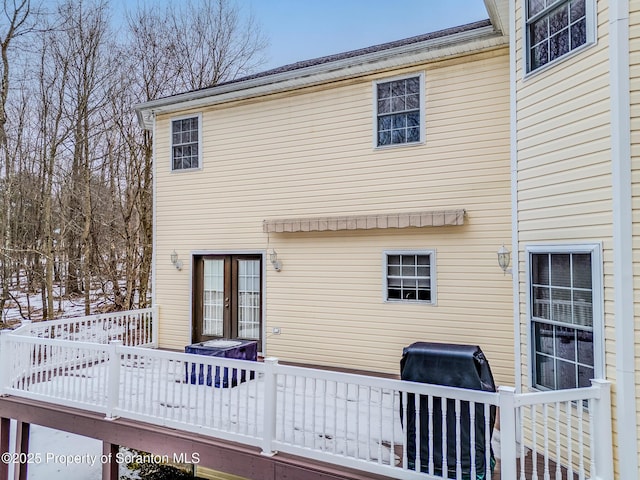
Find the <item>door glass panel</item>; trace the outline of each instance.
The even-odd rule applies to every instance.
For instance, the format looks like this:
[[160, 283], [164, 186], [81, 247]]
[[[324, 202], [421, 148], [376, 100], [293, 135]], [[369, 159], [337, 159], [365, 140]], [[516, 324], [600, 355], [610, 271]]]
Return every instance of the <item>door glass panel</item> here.
[[246, 260], [238, 259], [238, 337], [248, 339], [260, 339], [260, 299], [261, 295], [260, 286], [260, 260]]
[[203, 304], [203, 320], [202, 331], [203, 335], [212, 336], [223, 336], [224, 293], [224, 259], [204, 259], [204, 281]]

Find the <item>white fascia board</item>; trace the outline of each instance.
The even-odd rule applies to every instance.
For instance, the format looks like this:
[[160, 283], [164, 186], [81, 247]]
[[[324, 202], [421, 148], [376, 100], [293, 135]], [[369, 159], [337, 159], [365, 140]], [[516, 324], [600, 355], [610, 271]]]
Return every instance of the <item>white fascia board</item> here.
[[196, 108], [277, 93], [354, 77], [368, 74], [378, 71], [459, 56], [471, 53], [488, 50], [507, 45], [508, 39], [495, 30], [491, 25], [477, 30], [457, 33], [444, 37], [361, 55], [336, 61], [293, 70], [176, 95], [139, 104], [134, 107], [137, 113], [140, 124], [146, 129], [152, 129], [154, 115], [160, 113], [169, 113], [181, 110]]
[[497, 32], [501, 32], [503, 35], [508, 36], [510, 27], [509, 14], [510, 4], [508, 0], [484, 0], [485, 6], [492, 24]]

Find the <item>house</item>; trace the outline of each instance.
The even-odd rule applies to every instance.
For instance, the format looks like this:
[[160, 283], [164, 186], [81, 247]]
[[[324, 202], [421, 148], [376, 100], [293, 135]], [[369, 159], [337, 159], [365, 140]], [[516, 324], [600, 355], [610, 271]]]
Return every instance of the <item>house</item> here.
[[[155, 301], [161, 310], [160, 344], [174, 348], [212, 336], [256, 338], [264, 354], [299, 363], [396, 373], [401, 348], [415, 340], [480, 344], [489, 359], [498, 384], [514, 384], [518, 390], [550, 390], [588, 386], [591, 377], [613, 381], [616, 473], [621, 478], [638, 478], [638, 332], [638, 243], [636, 141], [640, 41], [635, 28], [640, 22], [639, 2], [592, 0], [485, 1], [491, 20], [381, 46], [293, 65], [207, 89], [152, 101], [137, 107], [143, 126], [154, 130], [156, 142], [156, 222]], [[495, 263], [495, 251], [504, 243], [512, 253], [513, 275], [505, 277]], [[252, 303], [231, 287], [241, 275], [239, 268], [251, 268]], [[175, 271], [168, 258], [174, 250], [184, 262], [183, 271]]]
[[[488, 20], [393, 43], [295, 64], [210, 88], [154, 100], [137, 107], [144, 126], [153, 130], [155, 145], [155, 222], [154, 301], [160, 310], [160, 346], [182, 350], [188, 344], [218, 337], [258, 340], [262, 354], [297, 363], [398, 374], [402, 349], [416, 340], [480, 344], [500, 384], [514, 384], [514, 336], [510, 278], [497, 266], [496, 251], [511, 240], [509, 129], [509, 54], [507, 37]], [[182, 268], [178, 271], [170, 260], [174, 251]]]

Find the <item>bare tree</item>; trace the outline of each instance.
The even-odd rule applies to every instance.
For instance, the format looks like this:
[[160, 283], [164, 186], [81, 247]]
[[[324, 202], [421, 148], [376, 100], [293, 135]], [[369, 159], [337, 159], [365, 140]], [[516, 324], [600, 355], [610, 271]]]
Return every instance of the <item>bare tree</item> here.
[[43, 319], [54, 316], [54, 272], [56, 261], [56, 253], [54, 249], [54, 220], [53, 216], [55, 167], [62, 145], [68, 139], [69, 129], [65, 107], [65, 90], [67, 86], [69, 70], [69, 57], [61, 48], [61, 44], [58, 40], [59, 32], [52, 28], [42, 35], [41, 40], [38, 71], [38, 109], [38, 135], [40, 139], [39, 153], [42, 179], [43, 217], [41, 234], [42, 238], [42, 255], [44, 260], [43, 305]]
[[[250, 72], [264, 62], [263, 55], [267, 43], [252, 16], [243, 19], [237, 6], [227, 0], [198, 3], [191, 1], [169, 6], [166, 10], [140, 9], [127, 20], [131, 37], [127, 46], [132, 62], [129, 66], [127, 101], [133, 104], [189, 90], [212, 86]], [[152, 138], [149, 132], [139, 130], [125, 114], [122, 121], [118, 123], [122, 137], [127, 143], [131, 156], [126, 167], [127, 184], [136, 190], [128, 196], [135, 201], [133, 209], [140, 224], [137, 230], [137, 236], [142, 254], [138, 270], [140, 306], [146, 305], [147, 289], [151, 274], [153, 220], [152, 215]]]
[[128, 18], [137, 84], [141, 101], [212, 86], [251, 73], [265, 62], [263, 54], [268, 44], [252, 14], [243, 16], [238, 6], [229, 0], [219, 0], [203, 2], [188, 1], [172, 3], [163, 11], [150, 8], [142, 8]]
[[13, 181], [13, 159], [10, 151], [7, 132], [7, 105], [10, 87], [11, 49], [17, 38], [31, 31], [32, 26], [30, 22], [31, 4], [29, 0], [13, 1], [4, 0], [0, 25], [0, 56], [1, 62], [0, 69], [0, 166], [3, 175], [2, 194], [2, 222], [0, 222], [0, 229], [2, 245], [2, 252], [0, 260], [2, 264], [2, 271], [0, 299], [0, 309], [4, 308], [5, 303], [9, 297], [9, 279], [11, 275], [11, 208]]
[[[250, 73], [263, 61], [261, 56], [266, 44], [253, 18], [245, 16], [231, 0], [193, 1], [172, 5], [161, 11], [143, 7], [128, 17], [125, 35], [116, 35], [109, 21], [108, 0], [60, 0], [45, 17], [34, 14], [30, 0], [4, 1], [0, 19], [0, 308], [4, 309], [12, 289], [24, 284], [28, 306], [19, 306], [24, 317], [31, 318], [30, 298], [35, 294], [42, 295], [42, 318], [53, 318], [61, 310], [56, 311], [54, 285], [59, 282], [59, 303], [63, 296], [82, 298], [87, 315], [91, 311], [91, 291], [100, 291], [111, 308], [124, 309], [148, 306], [151, 272], [153, 220], [152, 195], [153, 150], [151, 134], [137, 125], [132, 105], [183, 91], [211, 86]], [[16, 41], [28, 33], [39, 33], [26, 49], [15, 49]]]

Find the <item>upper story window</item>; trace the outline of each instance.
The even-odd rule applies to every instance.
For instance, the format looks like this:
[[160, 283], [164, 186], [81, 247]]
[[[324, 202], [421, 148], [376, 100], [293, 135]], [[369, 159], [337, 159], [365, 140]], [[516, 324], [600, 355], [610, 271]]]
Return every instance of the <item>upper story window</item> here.
[[201, 167], [200, 155], [201, 149], [201, 136], [200, 127], [201, 119], [200, 115], [174, 119], [171, 120], [171, 136], [172, 140], [171, 149], [171, 154], [172, 170], [177, 170], [196, 169]]
[[407, 252], [385, 252], [384, 256], [385, 262], [385, 291], [384, 295], [386, 301], [420, 302], [425, 303], [435, 303], [435, 251], [409, 251]]
[[375, 131], [375, 146], [380, 147], [394, 145], [418, 143], [423, 141], [424, 135], [424, 74], [420, 74], [412, 76], [397, 78], [387, 81], [382, 81], [375, 83], [376, 114]]
[[594, 29], [592, 20], [595, 16], [595, 8], [590, 0], [526, 0], [526, 25], [528, 68], [529, 73], [557, 59], [586, 44], [594, 41]]
[[601, 275], [599, 247], [595, 246], [555, 247], [537, 247], [529, 249], [529, 288], [530, 302], [529, 314], [531, 325], [533, 386], [546, 389], [564, 389], [590, 386], [590, 380], [600, 375], [601, 339], [599, 334], [601, 322]]

